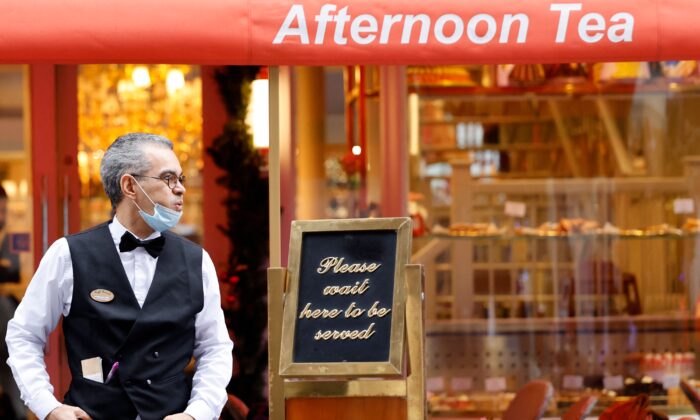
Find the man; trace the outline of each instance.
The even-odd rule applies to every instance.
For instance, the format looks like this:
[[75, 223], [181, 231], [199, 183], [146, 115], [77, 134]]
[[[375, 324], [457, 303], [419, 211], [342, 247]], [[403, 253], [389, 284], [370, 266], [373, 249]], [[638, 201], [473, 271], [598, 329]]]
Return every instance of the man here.
[[[26, 404], [40, 419], [59, 420], [79, 419], [206, 420], [218, 418], [227, 397], [225, 390], [232, 370], [232, 345], [224, 322], [216, 273], [210, 256], [198, 246], [170, 232], [182, 213], [185, 177], [168, 138], [135, 132], [119, 137], [106, 151], [101, 164], [102, 183], [115, 211], [112, 221], [57, 241], [47, 251], [14, 317], [8, 324], [7, 341], [10, 352], [8, 361]], [[62, 404], [54, 398], [43, 360], [43, 349], [50, 331], [54, 329], [61, 315], [72, 382]], [[183, 371], [193, 355], [196, 361], [191, 390]]]

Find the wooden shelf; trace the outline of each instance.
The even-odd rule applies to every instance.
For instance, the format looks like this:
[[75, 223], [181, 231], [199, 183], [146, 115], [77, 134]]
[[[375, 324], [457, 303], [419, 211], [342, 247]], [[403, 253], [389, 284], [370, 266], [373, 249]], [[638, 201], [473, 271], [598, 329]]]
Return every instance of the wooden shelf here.
[[638, 332], [645, 331], [684, 331], [694, 327], [695, 320], [691, 315], [679, 313], [664, 315], [639, 315], [635, 316], [625, 315], [610, 315], [602, 317], [589, 316], [569, 317], [515, 318], [481, 319], [456, 319], [431, 321], [427, 326], [426, 331], [428, 335], [446, 333], [458, 334], [463, 333], [469, 334], [474, 332], [495, 330], [494, 334], [505, 332], [528, 334], [535, 331], [558, 332], [564, 332], [576, 327], [583, 329], [596, 330], [628, 330], [634, 327]]
[[482, 116], [453, 116], [443, 119], [423, 119], [418, 122], [422, 125], [453, 125], [459, 123], [472, 123], [474, 122], [484, 124], [512, 124], [535, 123], [550, 122], [554, 119], [550, 116], [542, 117], [543, 116], [523, 115], [512, 115], [502, 116], [484, 115]]
[[560, 296], [552, 295], [532, 294], [510, 295], [474, 295], [474, 302], [487, 302], [491, 301], [498, 302], [518, 302], [522, 301], [539, 302], [553, 302], [561, 298]]
[[696, 239], [700, 236], [700, 232], [694, 233], [672, 234], [657, 235], [655, 234], [643, 235], [625, 235], [595, 234], [551, 235], [515, 235], [511, 234], [497, 235], [466, 235], [436, 234], [426, 235], [426, 238], [433, 239], [456, 240], [490, 241], [535, 240], [636, 240], [657, 239], [668, 240], [691, 239]]
[[570, 84], [547, 84], [531, 87], [493, 87], [469, 86], [409, 86], [408, 93], [417, 93], [423, 97], [465, 97], [475, 100], [483, 100], [484, 97], [501, 100], [512, 98], [515, 101], [521, 101], [530, 97], [548, 96], [554, 99], [576, 96], [605, 95], [623, 95], [629, 98], [630, 95], [649, 94], [674, 95], [685, 94], [695, 94], [700, 93], [700, 83], [684, 83], [669, 79], [658, 78], [637, 83], [616, 83], [594, 84], [590, 83]]
[[551, 271], [573, 269], [575, 266], [573, 262], [558, 262], [554, 264], [550, 261], [513, 261], [511, 262], [473, 262], [469, 265], [472, 269], [487, 270], [516, 270], [520, 269], [524, 270]]
[[439, 146], [435, 147], [425, 146], [425, 145], [421, 147], [421, 152], [425, 153], [446, 152], [466, 152], [490, 150], [500, 151], [515, 152], [527, 151], [534, 152], [553, 150], [562, 148], [561, 146], [554, 144], [512, 144], [502, 145], [486, 144], [479, 147], [467, 147], [463, 148], [448, 146]]

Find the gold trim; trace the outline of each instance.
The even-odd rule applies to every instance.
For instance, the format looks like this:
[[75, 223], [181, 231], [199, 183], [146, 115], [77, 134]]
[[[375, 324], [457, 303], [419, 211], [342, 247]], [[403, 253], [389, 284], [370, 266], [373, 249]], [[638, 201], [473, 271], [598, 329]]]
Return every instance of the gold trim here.
[[[378, 218], [376, 219], [353, 219], [297, 221], [292, 222], [289, 257], [289, 288], [285, 298], [282, 332], [282, 345], [279, 369], [280, 375], [284, 377], [306, 377], [310, 376], [325, 377], [398, 376], [402, 375], [403, 367], [406, 292], [405, 287], [405, 266], [409, 261], [411, 245], [411, 222], [409, 218]], [[299, 275], [303, 234], [309, 232], [368, 231], [371, 230], [396, 230], [397, 234], [392, 313], [389, 357], [387, 362], [307, 363], [293, 363], [294, 335], [298, 309]]]
[[283, 420], [285, 415], [285, 404], [284, 379], [279, 376], [279, 368], [281, 341], [281, 331], [283, 314], [284, 294], [286, 285], [287, 271], [285, 268], [268, 268], [267, 274], [268, 278], [268, 364], [269, 386], [269, 413], [270, 419]]
[[381, 381], [371, 380], [327, 381], [287, 381], [284, 385], [285, 395], [287, 399], [291, 398], [308, 397], [365, 397], [369, 396], [374, 397], [406, 397], [406, 382], [402, 379]]
[[427, 419], [427, 409], [425, 379], [426, 374], [424, 353], [425, 349], [425, 338], [424, 297], [423, 293], [424, 287], [424, 273], [421, 265], [413, 264], [406, 266], [406, 283], [407, 293], [406, 316], [407, 338], [410, 371], [406, 379], [407, 420]]

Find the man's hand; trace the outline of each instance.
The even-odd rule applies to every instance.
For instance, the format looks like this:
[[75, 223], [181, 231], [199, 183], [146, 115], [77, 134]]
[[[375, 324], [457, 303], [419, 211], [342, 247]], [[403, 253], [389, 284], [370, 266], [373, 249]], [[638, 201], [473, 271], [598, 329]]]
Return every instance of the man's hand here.
[[195, 420], [193, 417], [187, 414], [183, 413], [180, 413], [171, 415], [165, 417], [164, 420]]
[[71, 420], [82, 419], [92, 420], [90, 416], [86, 412], [80, 408], [64, 404], [51, 411], [45, 420]]

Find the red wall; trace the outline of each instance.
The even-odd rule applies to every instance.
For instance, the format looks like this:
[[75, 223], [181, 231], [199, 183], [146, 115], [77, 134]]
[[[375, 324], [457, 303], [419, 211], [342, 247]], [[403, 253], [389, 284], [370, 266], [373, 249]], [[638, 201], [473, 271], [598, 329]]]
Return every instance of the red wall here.
[[216, 225], [226, 225], [226, 210], [222, 202], [225, 196], [226, 189], [216, 184], [216, 179], [225, 172], [217, 167], [206, 150], [213, 142], [214, 138], [221, 134], [227, 118], [226, 112], [218, 91], [218, 86], [214, 77], [214, 73], [217, 67], [209, 66], [202, 66], [201, 70], [202, 80], [202, 102], [203, 124], [202, 130], [203, 140], [203, 157], [204, 161], [203, 174], [203, 182], [204, 240], [203, 245], [210, 255], [218, 272], [226, 271], [230, 246], [227, 236], [218, 229]]

